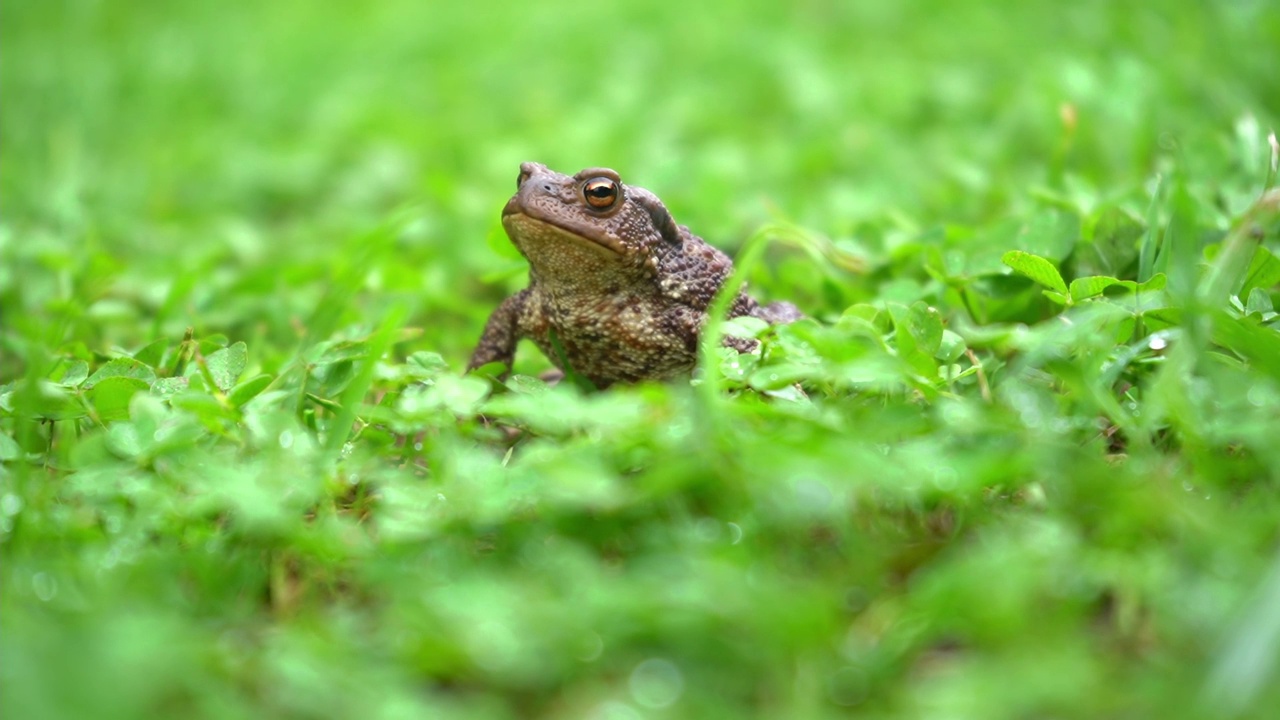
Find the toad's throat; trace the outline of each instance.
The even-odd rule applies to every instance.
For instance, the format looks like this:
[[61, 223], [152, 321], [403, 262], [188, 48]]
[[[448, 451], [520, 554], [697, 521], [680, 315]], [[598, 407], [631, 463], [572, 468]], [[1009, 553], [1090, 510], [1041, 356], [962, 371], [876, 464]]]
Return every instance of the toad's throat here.
[[615, 260], [625, 253], [625, 247], [618, 239], [603, 236], [554, 221], [534, 217], [523, 212], [503, 213], [502, 221], [505, 229], [514, 244], [530, 259], [545, 252], [555, 253], [558, 249], [564, 253], [592, 252]]

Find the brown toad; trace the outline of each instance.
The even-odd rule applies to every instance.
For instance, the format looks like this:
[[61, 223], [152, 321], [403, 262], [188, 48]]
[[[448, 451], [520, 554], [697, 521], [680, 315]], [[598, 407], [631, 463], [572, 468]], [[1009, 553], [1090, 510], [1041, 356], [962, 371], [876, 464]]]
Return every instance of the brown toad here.
[[[507, 235], [530, 264], [530, 284], [526, 289], [506, 299], [490, 317], [467, 369], [498, 361], [510, 367], [518, 340], [528, 336], [557, 367], [574, 371], [601, 387], [620, 382], [667, 378], [691, 372], [696, 363], [698, 335], [705, 322], [708, 305], [733, 270], [729, 257], [676, 223], [661, 201], [646, 189], [623, 184], [615, 170], [591, 167], [569, 177], [536, 163], [522, 163], [515, 194], [503, 208], [502, 219]], [[791, 322], [803, 316], [794, 305], [783, 301], [762, 305], [741, 291], [732, 303], [727, 317], [753, 316], [774, 324]], [[755, 347], [755, 341], [726, 337], [725, 344], [745, 352]]]

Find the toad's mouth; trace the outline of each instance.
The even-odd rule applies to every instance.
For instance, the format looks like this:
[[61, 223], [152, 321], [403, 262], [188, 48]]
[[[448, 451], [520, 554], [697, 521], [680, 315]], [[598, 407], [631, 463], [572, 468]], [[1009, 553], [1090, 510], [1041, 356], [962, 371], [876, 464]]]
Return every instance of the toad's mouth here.
[[527, 257], [545, 252], [554, 252], [555, 248], [572, 247], [586, 248], [608, 257], [617, 258], [625, 253], [625, 247], [616, 239], [600, 235], [595, 228], [581, 228], [560, 222], [555, 222], [535, 217], [519, 210], [512, 210], [503, 212], [502, 219], [503, 225], [511, 241], [525, 253]]

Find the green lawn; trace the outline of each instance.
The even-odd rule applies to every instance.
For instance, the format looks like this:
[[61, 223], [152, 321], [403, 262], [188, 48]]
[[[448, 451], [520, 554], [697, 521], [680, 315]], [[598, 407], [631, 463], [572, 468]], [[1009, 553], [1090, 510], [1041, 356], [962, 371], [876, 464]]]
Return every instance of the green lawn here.
[[[958, 2], [362, 3], [13, 0], [0, 8], [0, 712], [6, 718], [836, 718], [1265, 718], [1280, 704], [1280, 190], [1274, 189], [1280, 109], [1280, 12], [1273, 2]], [[526, 282], [526, 265], [503, 235], [498, 215], [526, 159], [566, 172], [605, 165], [661, 196], [679, 221], [734, 255], [757, 297], [795, 301], [811, 318], [764, 334], [762, 351], [742, 357], [708, 343], [697, 380], [590, 390], [535, 380], [550, 364], [526, 343], [505, 386], [462, 373], [487, 314]], [[760, 332], [736, 321], [716, 332]]]

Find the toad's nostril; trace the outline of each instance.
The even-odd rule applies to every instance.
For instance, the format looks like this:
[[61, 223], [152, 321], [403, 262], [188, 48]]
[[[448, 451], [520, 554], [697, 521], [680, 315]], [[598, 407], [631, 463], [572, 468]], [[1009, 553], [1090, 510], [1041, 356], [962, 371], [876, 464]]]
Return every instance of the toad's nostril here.
[[549, 192], [552, 190], [552, 186], [549, 184], [544, 184], [544, 187], [543, 185], [545, 191]]

